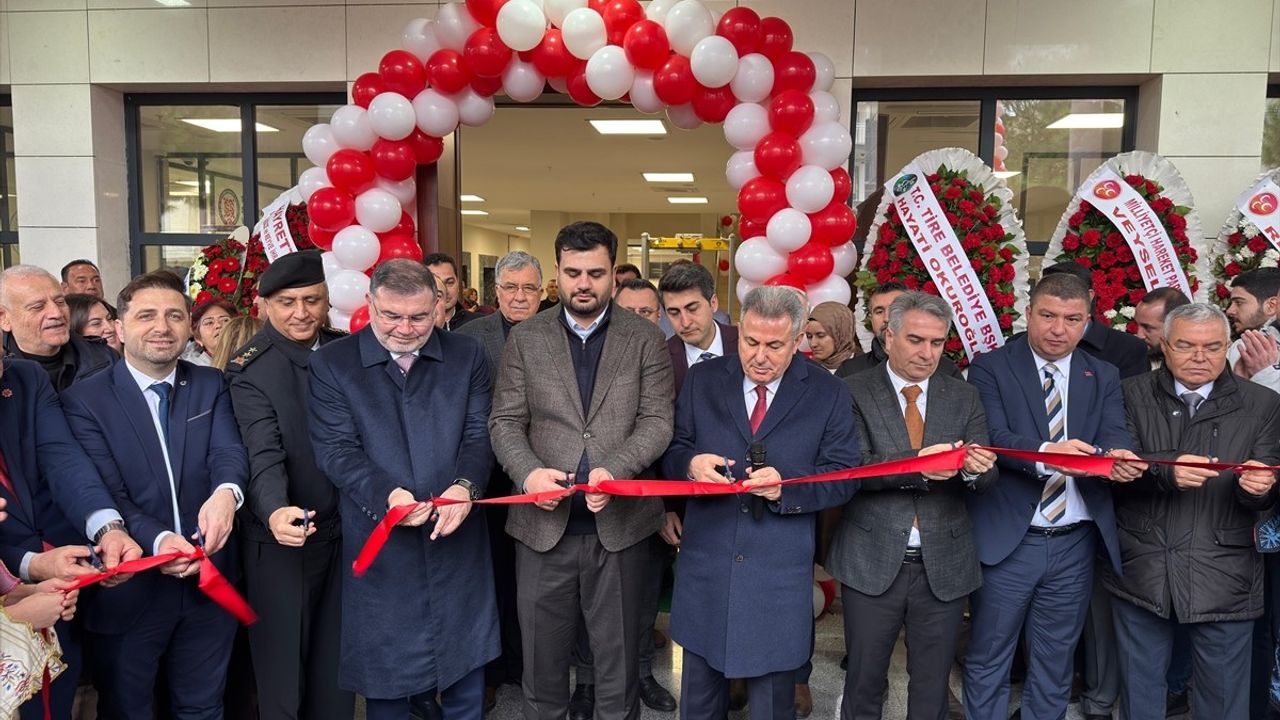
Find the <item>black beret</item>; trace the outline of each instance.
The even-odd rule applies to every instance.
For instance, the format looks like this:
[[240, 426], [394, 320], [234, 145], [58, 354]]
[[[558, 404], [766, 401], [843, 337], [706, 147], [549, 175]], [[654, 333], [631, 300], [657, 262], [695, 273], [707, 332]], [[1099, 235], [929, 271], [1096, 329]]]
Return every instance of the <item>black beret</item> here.
[[284, 255], [269, 265], [261, 277], [258, 292], [260, 296], [267, 297], [281, 290], [311, 286], [325, 282], [324, 268], [319, 250], [305, 250]]

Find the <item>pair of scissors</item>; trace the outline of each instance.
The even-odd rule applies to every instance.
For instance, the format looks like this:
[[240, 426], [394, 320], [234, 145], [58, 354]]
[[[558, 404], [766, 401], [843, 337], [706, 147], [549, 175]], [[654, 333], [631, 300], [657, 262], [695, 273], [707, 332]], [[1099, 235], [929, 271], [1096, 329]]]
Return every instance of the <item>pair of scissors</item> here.
[[88, 559], [89, 562], [94, 569], [99, 572], [105, 572], [107, 568], [93, 545], [89, 544], [87, 547], [89, 552]]

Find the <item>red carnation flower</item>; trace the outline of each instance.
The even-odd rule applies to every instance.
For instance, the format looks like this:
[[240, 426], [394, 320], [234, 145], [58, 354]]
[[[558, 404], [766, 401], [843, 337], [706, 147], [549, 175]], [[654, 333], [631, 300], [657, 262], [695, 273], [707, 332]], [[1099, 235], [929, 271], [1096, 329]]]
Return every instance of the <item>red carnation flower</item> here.
[[1115, 253], [1108, 251], [1102, 251], [1098, 256], [1098, 265], [1102, 268], [1109, 268], [1115, 265], [1116, 261]]
[[941, 185], [935, 182], [930, 185], [932, 193], [936, 196], [940, 194], [942, 190]]
[[985, 198], [983, 191], [976, 189], [969, 191], [969, 198], [975, 203], [981, 203]]
[[888, 265], [888, 270], [895, 275], [900, 274], [903, 268], [903, 263], [898, 260], [892, 260]]
[[887, 242], [893, 240], [896, 234], [892, 227], [887, 224], [882, 224], [880, 227], [878, 232], [879, 240], [883, 242]]
[[1242, 232], [1237, 231], [1228, 236], [1226, 240], [1229, 247], [1236, 247], [1244, 242], [1244, 237]]
[[1154, 182], [1150, 180], [1145, 180], [1145, 189], [1148, 194], [1155, 194], [1160, 191], [1160, 187]]
[[1102, 237], [1100, 232], [1095, 229], [1089, 229], [1081, 235], [1081, 242], [1084, 246], [1092, 248], [1096, 247], [1100, 244]]
[[893, 274], [886, 269], [882, 269], [876, 273], [877, 283], [882, 284], [889, 282], [893, 279]]
[[220, 291], [227, 294], [232, 294], [237, 290], [238, 285], [235, 279], [231, 278], [224, 278], [219, 281], [217, 286]]
[[909, 276], [903, 279], [903, 283], [908, 289], [913, 290], [919, 290], [919, 280], [914, 276]]
[[1126, 270], [1126, 273], [1129, 281], [1140, 281], [1142, 277], [1139, 268], [1135, 265], [1129, 265]]
[[958, 202], [957, 207], [963, 213], [969, 214], [976, 210], [977, 206], [974, 202], [962, 199]]
[[969, 233], [961, 240], [962, 248], [967, 252], [971, 252], [981, 246], [982, 242], [982, 236], [978, 233]]
[[1111, 249], [1119, 248], [1124, 242], [1123, 237], [1117, 232], [1110, 232], [1106, 237], [1105, 242], [1106, 246]]
[[962, 343], [958, 336], [953, 335], [945, 342], [945, 350], [951, 353], [959, 352], [963, 348]]
[[1095, 208], [1087, 201], [1082, 200], [1079, 204], [1079, 210], [1086, 213], [1091, 211]]
[[1143, 178], [1140, 176], [1131, 174], [1124, 177], [1125, 181], [1130, 185], [1134, 187], [1138, 187], [1143, 181]]
[[968, 185], [968, 181], [962, 177], [953, 177], [950, 182], [952, 186], [960, 187], [964, 187]]
[[911, 260], [911, 265], [913, 269], [920, 270], [924, 270], [925, 267], [922, 259], [917, 253]]
[[1007, 262], [1012, 260], [1014, 256], [1012, 249], [1005, 247], [999, 250], [1000, 257]]
[[1006, 314], [999, 315], [999, 324], [1002, 330], [1007, 331], [1011, 330], [1013, 323], [1013, 316]]
[[1091, 258], [1082, 255], [1075, 258], [1075, 262], [1080, 265], [1086, 268], [1093, 268], [1093, 261]]
[[1115, 250], [1118, 262], [1125, 263], [1133, 262], [1134, 258], [1131, 248], [1127, 244], [1123, 244]]
[[1071, 227], [1078, 227], [1085, 221], [1085, 212], [1081, 211], [1078, 211], [1071, 215], [1068, 221], [1068, 225]]
[[949, 211], [944, 211], [948, 224], [954, 227], [958, 224], [959, 218], [956, 214]]
[[958, 220], [957, 226], [961, 231], [968, 232], [974, 228], [976, 222], [970, 217], [963, 217]]
[[939, 181], [941, 177], [939, 173], [933, 173], [926, 177], [927, 181], [931, 183], [935, 183]]
[[1080, 245], [1080, 240], [1078, 236], [1069, 233], [1064, 236], [1062, 244], [1063, 250], [1069, 252], [1073, 252], [1079, 249]]
[[944, 194], [944, 197], [949, 200], [954, 200], [960, 197], [962, 193], [962, 191], [959, 187], [953, 186], [947, 189]]
[[1249, 239], [1247, 245], [1248, 249], [1255, 253], [1263, 253], [1266, 249], [1266, 242], [1260, 235]]
[[936, 285], [932, 280], [929, 280], [924, 283], [921, 288], [923, 292], [933, 294], [937, 294], [938, 292]]
[[1215, 288], [1215, 292], [1216, 296], [1220, 299], [1226, 299], [1230, 297], [1230, 292], [1228, 288], [1223, 283], [1218, 283]]
[[909, 248], [907, 242], [903, 241], [898, 244], [894, 249], [894, 254], [899, 258], [905, 258], [908, 256]]
[[1168, 216], [1167, 221], [1170, 227], [1176, 230], [1182, 230], [1186, 228], [1187, 224], [1186, 218], [1184, 216], [1176, 214], [1172, 214]]
[[1128, 299], [1130, 304], [1137, 305], [1143, 298], [1146, 294], [1146, 289], [1133, 289], [1128, 294]]
[[1226, 264], [1223, 269], [1224, 274], [1228, 277], [1233, 277], [1241, 273], [1242, 269], [1238, 262], [1233, 261]]
[[193, 303], [197, 306], [202, 305], [214, 299], [214, 296], [208, 290], [202, 290], [197, 295]]

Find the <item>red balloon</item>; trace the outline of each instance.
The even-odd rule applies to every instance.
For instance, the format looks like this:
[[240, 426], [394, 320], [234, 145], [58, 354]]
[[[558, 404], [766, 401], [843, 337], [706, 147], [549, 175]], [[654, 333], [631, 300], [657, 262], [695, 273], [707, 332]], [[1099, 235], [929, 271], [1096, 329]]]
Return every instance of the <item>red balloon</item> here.
[[587, 0], [587, 8], [592, 10], [602, 15], [607, 7], [609, 0]]
[[754, 161], [757, 169], [764, 175], [783, 181], [801, 166], [802, 152], [796, 137], [784, 133], [772, 132], [761, 139], [754, 151]]
[[805, 291], [805, 284], [797, 278], [788, 272], [785, 272], [774, 276], [765, 281], [765, 286], [789, 286], [801, 291]]
[[807, 285], [816, 283], [824, 279], [831, 274], [834, 268], [834, 261], [829, 246], [811, 241], [800, 248], [790, 253], [787, 258], [789, 274]]
[[[315, 246], [325, 251], [331, 250], [335, 232], [324, 229], [315, 224], [314, 220], [309, 220], [307, 231], [308, 237]], [[307, 206], [310, 207], [310, 202]]]
[[692, 100], [693, 109], [698, 118], [707, 123], [722, 123], [737, 101], [728, 85], [718, 88], [710, 89], [699, 85]]
[[760, 223], [749, 219], [744, 216], [739, 219], [739, 233], [743, 240], [766, 235], [766, 223]]
[[721, 18], [716, 30], [717, 34], [729, 40], [734, 46], [740, 57], [748, 54], [757, 52], [762, 39], [761, 20], [759, 16], [754, 10], [744, 7], [737, 7], [727, 10]]
[[855, 233], [857, 228], [856, 215], [844, 202], [844, 198], [837, 197], [824, 209], [809, 215], [811, 226], [810, 244], [817, 243], [824, 244], [830, 247], [836, 247], [843, 244], [851, 239]]
[[467, 65], [475, 76], [491, 78], [500, 77], [513, 57], [513, 51], [502, 43], [496, 30], [491, 27], [484, 27], [474, 32], [466, 42], [463, 53]]
[[406, 141], [412, 146], [417, 164], [428, 165], [436, 162], [442, 154], [443, 148], [443, 142], [441, 138], [429, 136], [416, 127]]
[[405, 50], [394, 50], [385, 54], [382, 58], [379, 65], [379, 73], [387, 89], [411, 99], [426, 87], [427, 75], [422, 63], [417, 57]]
[[375, 167], [369, 155], [354, 149], [341, 149], [332, 154], [326, 164], [326, 172], [334, 188], [344, 191], [352, 195], [357, 194], [373, 186], [375, 179]]
[[349, 326], [349, 332], [354, 333], [359, 331], [368, 325], [370, 318], [370, 311], [367, 303], [354, 311], [350, 317]]
[[351, 93], [353, 103], [366, 109], [375, 96], [387, 90], [385, 82], [378, 73], [369, 72], [361, 75], [354, 81]]
[[502, 76], [494, 77], [485, 77], [473, 76], [470, 83], [473, 90], [478, 94], [485, 97], [491, 97], [501, 90], [503, 81]]
[[812, 60], [806, 54], [796, 51], [789, 51], [773, 61], [775, 78], [772, 93], [776, 96], [790, 89], [795, 89], [807, 94], [812, 88], [816, 79], [816, 69]]
[[657, 22], [645, 19], [635, 23], [626, 32], [622, 44], [628, 61], [637, 68], [656, 70], [666, 62], [670, 54], [670, 45], [663, 27]]
[[380, 176], [391, 180], [400, 181], [413, 176], [417, 163], [413, 145], [407, 141], [393, 141], [380, 138], [374, 144], [370, 152], [375, 172]]
[[379, 258], [375, 265], [390, 259], [408, 259], [416, 261], [421, 261], [423, 257], [423, 249], [412, 236], [400, 234], [387, 236], [381, 241]]
[[466, 0], [465, 4], [468, 11], [477, 22], [489, 28], [495, 27], [498, 11], [508, 0]]
[[814, 103], [807, 93], [794, 89], [790, 89], [778, 94], [771, 101], [768, 109], [768, 113], [770, 125], [773, 130], [790, 134], [797, 137], [801, 135], [811, 126], [815, 113]]
[[530, 51], [532, 62], [540, 74], [547, 78], [567, 76], [577, 62], [576, 58], [570, 53], [564, 44], [563, 38], [560, 28], [551, 28], [546, 31], [540, 44]]
[[787, 206], [785, 187], [781, 182], [770, 178], [758, 177], [748, 181], [739, 192], [738, 205], [741, 214], [750, 221], [762, 224], [766, 224], [773, 215]]
[[406, 211], [402, 211], [400, 219], [395, 227], [388, 231], [376, 234], [380, 240], [385, 240], [390, 237], [396, 235], [406, 235], [412, 237], [416, 235], [416, 229], [414, 220]]
[[838, 168], [831, 172], [835, 189], [833, 200], [845, 201], [851, 194], [852, 188], [852, 184], [850, 176], [844, 168]]
[[775, 60], [791, 50], [794, 42], [794, 36], [789, 24], [780, 18], [771, 16], [763, 18], [760, 25], [761, 31], [761, 38], [758, 52], [763, 54], [771, 60]]
[[655, 71], [653, 81], [655, 93], [659, 99], [668, 105], [674, 106], [687, 104], [693, 100], [698, 85], [693, 75], [689, 59], [677, 54], [672, 54], [659, 69]]
[[447, 49], [441, 49], [432, 54], [426, 63], [426, 76], [432, 87], [446, 94], [451, 94], [459, 92], [469, 84], [471, 79], [471, 71], [461, 54], [453, 50]]
[[307, 205], [310, 221], [323, 230], [329, 231], [334, 233], [351, 224], [355, 216], [355, 204], [351, 195], [335, 187], [317, 189], [312, 195]]
[[637, 0], [608, 0], [602, 13], [607, 32], [608, 43], [612, 45], [622, 45], [626, 34], [631, 27], [640, 21], [645, 19], [645, 13], [644, 9]]
[[603, 100], [592, 92], [588, 85], [585, 75], [586, 61], [580, 61], [577, 65], [571, 70], [566, 79], [567, 92], [573, 101], [582, 107], [594, 107]]

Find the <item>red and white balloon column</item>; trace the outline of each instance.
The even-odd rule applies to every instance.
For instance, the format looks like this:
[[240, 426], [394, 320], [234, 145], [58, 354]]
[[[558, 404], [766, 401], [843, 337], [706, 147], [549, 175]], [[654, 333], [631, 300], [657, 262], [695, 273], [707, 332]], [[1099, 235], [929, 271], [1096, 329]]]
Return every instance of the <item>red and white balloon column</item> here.
[[324, 250], [335, 326], [359, 329], [369, 318], [364, 302], [370, 268], [391, 257], [421, 257], [413, 223], [415, 167], [438, 160], [445, 137], [460, 125], [479, 126], [492, 116], [498, 91], [519, 102], [534, 101], [548, 84], [585, 107], [623, 98], [643, 113], [665, 113], [674, 126], [688, 130], [705, 123], [724, 123], [725, 138], [738, 150], [727, 162], [726, 177], [737, 191], [743, 241], [735, 257], [739, 297], [758, 284], [790, 285], [807, 291], [811, 303], [849, 301], [850, 289], [844, 278], [855, 268], [854, 215], [846, 204], [852, 186], [844, 167], [853, 146], [849, 133], [839, 122], [839, 105], [830, 92], [835, 68], [825, 55], [794, 51], [791, 27], [777, 17], [760, 17], [749, 8], [734, 8], [718, 17], [698, 0], [652, 0], [646, 8], [636, 0], [469, 0], [441, 6], [434, 20], [415, 19], [403, 31], [400, 48], [383, 56], [377, 71], [359, 76], [352, 90], [353, 103], [336, 110], [330, 122], [312, 127], [303, 139], [305, 155], [317, 166], [303, 173], [298, 188], [308, 203], [312, 239]]

